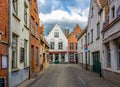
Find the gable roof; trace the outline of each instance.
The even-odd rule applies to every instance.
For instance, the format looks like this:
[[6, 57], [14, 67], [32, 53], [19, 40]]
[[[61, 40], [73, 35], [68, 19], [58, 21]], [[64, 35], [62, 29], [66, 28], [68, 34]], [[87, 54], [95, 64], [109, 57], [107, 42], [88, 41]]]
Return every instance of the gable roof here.
[[68, 34], [70, 35], [66, 38], [69, 38], [72, 34], [72, 33], [78, 29], [80, 29], [81, 33], [82, 31], [81, 27], [77, 24], [76, 23], [76, 27], [75, 25], [73, 32], [72, 30], [71, 34]]
[[57, 29], [63, 33], [65, 37], [66, 37], [64, 33], [58, 23], [57, 22], [49, 33], [48, 36], [49, 36], [52, 31], [57, 27], [59, 27]]

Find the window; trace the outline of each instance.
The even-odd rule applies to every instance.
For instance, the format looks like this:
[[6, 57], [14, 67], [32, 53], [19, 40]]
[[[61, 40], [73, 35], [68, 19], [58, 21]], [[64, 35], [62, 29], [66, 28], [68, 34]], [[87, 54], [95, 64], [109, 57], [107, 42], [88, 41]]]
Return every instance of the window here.
[[24, 66], [27, 66], [27, 40], [24, 40]]
[[36, 48], [36, 63], [37, 65], [39, 60], [38, 57], [38, 48]]
[[74, 58], [74, 53], [70, 53], [70, 58]]
[[70, 50], [73, 50], [74, 48], [74, 43], [70, 43]]
[[113, 19], [115, 16], [115, 7], [114, 5], [111, 9], [111, 15]]
[[110, 44], [108, 43], [106, 44], [107, 50], [107, 67], [110, 68], [111, 66], [111, 54], [110, 51], [111, 53], [110, 48]]
[[50, 61], [53, 61], [53, 54], [48, 55], [50, 56]]
[[76, 34], [76, 36], [74, 37], [79, 38], [80, 36], [80, 34]]
[[17, 68], [17, 42], [18, 38], [14, 33], [12, 36], [12, 69]]
[[34, 46], [31, 46], [31, 59], [33, 59], [34, 55]]
[[83, 47], [83, 39], [81, 39], [81, 50]]
[[120, 69], [120, 44], [118, 45], [119, 47], [118, 51], [119, 55], [118, 60], [119, 61], [118, 66]]
[[91, 19], [93, 16], [93, 6], [91, 9]]
[[31, 18], [31, 32], [34, 36], [34, 20], [35, 19]]
[[14, 14], [17, 15], [18, 13], [18, 0], [14, 0], [12, 1], [13, 5]]
[[54, 32], [54, 37], [57, 38], [59, 37], [59, 32]]
[[50, 49], [54, 50], [55, 44], [54, 42], [50, 42]]
[[38, 24], [36, 24], [36, 36], [38, 39]]
[[88, 52], [88, 64], [90, 64], [90, 49]]
[[117, 16], [120, 16], [120, 6], [119, 6], [116, 13], [117, 13]]
[[98, 21], [97, 28], [97, 40], [100, 36], [100, 23]]
[[91, 31], [91, 43], [93, 43], [93, 28]]
[[90, 34], [88, 32], [88, 45], [90, 42]]
[[63, 48], [63, 42], [59, 42], [58, 45], [58, 49], [62, 50]]
[[81, 54], [81, 61], [83, 64], [83, 51]]
[[24, 22], [26, 26], [27, 24], [27, 6], [25, 2], [24, 3]]
[[24, 61], [24, 48], [20, 48], [20, 63], [23, 63]]
[[77, 42], [76, 44], [76, 51], [78, 49]]

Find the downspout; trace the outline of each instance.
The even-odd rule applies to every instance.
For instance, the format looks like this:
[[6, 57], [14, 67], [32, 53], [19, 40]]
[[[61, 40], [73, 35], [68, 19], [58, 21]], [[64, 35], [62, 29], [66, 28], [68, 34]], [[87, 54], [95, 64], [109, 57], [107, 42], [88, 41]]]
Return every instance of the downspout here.
[[9, 69], [10, 71], [9, 64], [10, 59], [9, 61], [10, 56], [9, 53], [9, 49], [11, 45], [11, 0], [8, 0], [8, 62], [7, 60], [8, 66], [7, 71], [8, 77], [7, 75], [8, 79], [7, 78], [8, 82], [6, 83], [8, 83], [8, 87], [9, 87], [10, 82], [8, 81], [10, 81], [9, 74]]
[[31, 79], [31, 37], [30, 39], [31, 33], [31, 29], [30, 25], [31, 21], [31, 0], [29, 0], [29, 79]]

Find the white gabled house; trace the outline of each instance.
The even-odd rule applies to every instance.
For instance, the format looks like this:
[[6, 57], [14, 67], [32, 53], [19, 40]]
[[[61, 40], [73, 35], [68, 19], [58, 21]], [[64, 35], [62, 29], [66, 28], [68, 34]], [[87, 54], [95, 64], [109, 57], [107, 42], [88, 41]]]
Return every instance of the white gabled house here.
[[58, 24], [56, 24], [50, 32], [49, 34], [46, 38], [46, 39], [49, 44], [50, 49], [49, 52], [51, 61], [54, 62], [59, 63], [57, 62], [63, 63], [68, 62], [68, 50], [67, 49], [68, 45], [68, 41], [66, 37]]

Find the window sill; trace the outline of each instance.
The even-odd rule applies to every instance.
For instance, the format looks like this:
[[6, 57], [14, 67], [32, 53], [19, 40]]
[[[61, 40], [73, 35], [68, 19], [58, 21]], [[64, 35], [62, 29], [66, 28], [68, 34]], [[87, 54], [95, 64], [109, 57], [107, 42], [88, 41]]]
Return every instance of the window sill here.
[[92, 40], [91, 45], [93, 42]]
[[99, 40], [101, 38], [97, 37], [96, 40]]
[[13, 16], [20, 22], [21, 21], [18, 16], [14, 13], [13, 12]]
[[18, 69], [17, 67], [16, 69], [12, 69], [12, 72], [16, 72], [20, 70]]
[[24, 66], [24, 69], [28, 69], [30, 67], [28, 66]]

